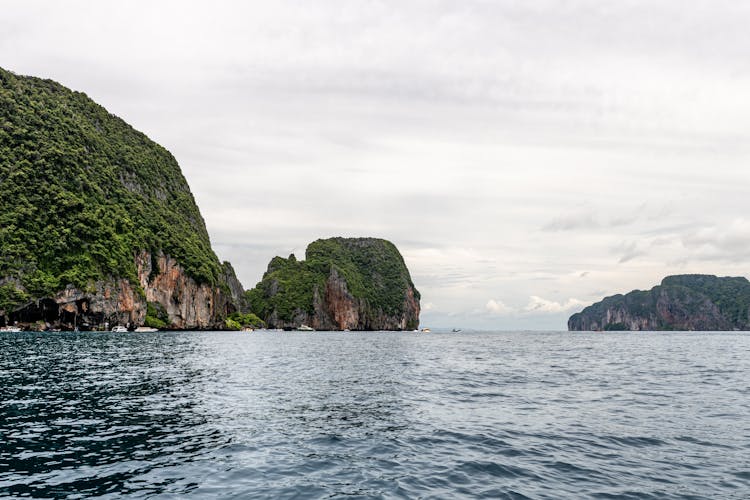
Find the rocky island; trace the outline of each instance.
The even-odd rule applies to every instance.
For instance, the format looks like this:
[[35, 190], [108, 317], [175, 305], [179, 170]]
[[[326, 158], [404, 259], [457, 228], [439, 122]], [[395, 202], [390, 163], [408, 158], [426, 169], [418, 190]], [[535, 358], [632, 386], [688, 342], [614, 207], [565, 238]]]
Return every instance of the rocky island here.
[[636, 290], [624, 295], [615, 295], [604, 299], [571, 316], [568, 322], [568, 329], [572, 331], [627, 330], [650, 330], [717, 331], [750, 330], [750, 283], [745, 277], [718, 277], [710, 275], [677, 275], [664, 278], [661, 284], [648, 291]]
[[22, 76], [0, 69], [0, 251], [0, 326], [16, 324], [28, 329], [91, 329], [123, 325], [178, 329], [204, 329], [224, 327], [226, 315], [235, 311], [242, 297], [242, 288], [228, 263], [220, 263], [212, 249], [205, 225], [188, 185], [173, 155], [87, 97], [50, 80]]
[[262, 280], [255, 288], [246, 293], [247, 306], [272, 328], [297, 328], [304, 325], [317, 329], [330, 330], [413, 330], [419, 326], [420, 295], [414, 286], [401, 254], [393, 244], [385, 240], [372, 238], [329, 238], [315, 241], [307, 247], [304, 261], [300, 261], [292, 254], [288, 258], [276, 257], [272, 259]]

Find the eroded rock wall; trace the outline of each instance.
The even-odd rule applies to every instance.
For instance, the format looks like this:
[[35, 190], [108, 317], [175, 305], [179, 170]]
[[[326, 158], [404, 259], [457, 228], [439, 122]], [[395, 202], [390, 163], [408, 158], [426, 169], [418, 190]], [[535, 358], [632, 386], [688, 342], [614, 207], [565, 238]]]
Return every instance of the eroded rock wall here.
[[223, 328], [225, 316], [239, 308], [233, 295], [242, 296], [236, 291], [242, 288], [230, 267], [223, 279], [223, 287], [197, 283], [174, 258], [162, 253], [155, 255], [143, 250], [135, 257], [138, 279], [135, 285], [126, 279], [96, 282], [83, 290], [70, 285], [53, 297], [35, 300], [13, 311], [0, 311], [0, 323], [17, 325], [29, 329], [104, 329], [120, 325], [132, 328], [143, 325], [147, 314], [147, 302], [159, 303], [168, 316], [168, 329], [206, 329]]

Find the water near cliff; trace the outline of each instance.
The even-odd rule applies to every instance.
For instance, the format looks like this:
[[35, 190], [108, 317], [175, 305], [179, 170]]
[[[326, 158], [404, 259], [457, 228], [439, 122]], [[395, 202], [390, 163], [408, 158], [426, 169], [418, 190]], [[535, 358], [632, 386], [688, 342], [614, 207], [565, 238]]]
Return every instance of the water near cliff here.
[[12, 334], [0, 332], [0, 496], [24, 497], [151, 496], [170, 498], [444, 497], [571, 498], [748, 498], [750, 489], [750, 334], [738, 333], [707, 334], [695, 333], [475, 333], [445, 334], [317, 333]]

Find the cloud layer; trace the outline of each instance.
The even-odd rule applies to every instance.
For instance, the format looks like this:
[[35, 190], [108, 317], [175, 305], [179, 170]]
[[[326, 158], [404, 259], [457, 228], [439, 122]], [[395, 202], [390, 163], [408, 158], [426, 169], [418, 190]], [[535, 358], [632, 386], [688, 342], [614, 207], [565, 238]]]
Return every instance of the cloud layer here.
[[750, 123], [749, 8], [740, 2], [479, 2], [377, 2], [344, 0], [314, 2], [136, 1], [113, 4], [89, 1], [5, 1], [0, 26], [0, 59], [7, 70], [52, 78], [85, 93], [175, 153], [195, 194], [220, 257], [232, 261], [247, 287], [258, 281], [272, 255], [303, 254], [306, 243], [320, 237], [369, 235], [390, 238], [402, 251], [427, 304], [423, 317], [425, 324], [509, 328], [564, 328], [568, 313], [607, 294], [651, 287], [668, 273], [693, 272], [745, 275], [748, 261], [748, 156]]

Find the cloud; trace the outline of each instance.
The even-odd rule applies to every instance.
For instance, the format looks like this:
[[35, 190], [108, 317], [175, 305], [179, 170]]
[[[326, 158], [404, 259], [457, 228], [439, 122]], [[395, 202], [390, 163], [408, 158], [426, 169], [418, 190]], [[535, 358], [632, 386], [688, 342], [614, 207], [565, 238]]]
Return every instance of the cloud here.
[[743, 218], [737, 218], [722, 226], [715, 225], [698, 229], [685, 234], [682, 239], [683, 245], [693, 253], [696, 258], [703, 260], [724, 260], [737, 262], [750, 260], [750, 220]]
[[578, 307], [587, 305], [587, 303], [574, 298], [569, 299], [563, 303], [545, 299], [538, 296], [530, 296], [528, 305], [523, 310], [527, 312], [552, 313], [558, 313], [568, 311]]
[[600, 227], [600, 223], [596, 219], [592, 213], [580, 213], [578, 214], [572, 214], [558, 217], [552, 220], [543, 226], [541, 230], [550, 232], [561, 231], [570, 231], [584, 229], [596, 229]]
[[634, 240], [630, 242], [623, 242], [618, 245], [614, 250], [615, 253], [621, 254], [618, 263], [621, 264], [629, 262], [637, 257], [645, 255], [645, 253]]
[[502, 301], [491, 299], [487, 301], [485, 306], [485, 310], [491, 314], [496, 315], [503, 315], [512, 312], [512, 308], [506, 305]]
[[[665, 275], [682, 271], [745, 275], [750, 261], [750, 222], [736, 215], [750, 213], [747, 191], [750, 118], [747, 9], [741, 2], [722, 0], [703, 5], [675, 0], [622, 2], [592, 9], [593, 2], [548, 1], [540, 8], [532, 2], [457, 2], [337, 1], [217, 2], [179, 0], [119, 2], [6, 0], [0, 21], [0, 60], [5, 69], [53, 79], [84, 93], [174, 153], [192, 190], [220, 258], [231, 261], [246, 287], [258, 282], [273, 255], [301, 254], [309, 242], [327, 236], [375, 236], [392, 240], [401, 251], [424, 301], [425, 318], [447, 318], [466, 310], [465, 322], [549, 327], [579, 302], [547, 300], [539, 297], [582, 297], [653, 286]], [[650, 22], [638, 22], [647, 9]]]

